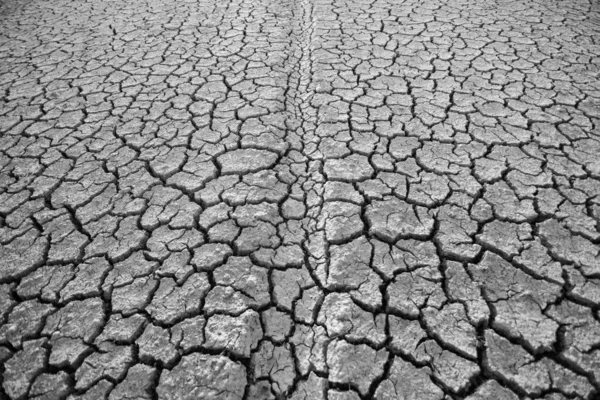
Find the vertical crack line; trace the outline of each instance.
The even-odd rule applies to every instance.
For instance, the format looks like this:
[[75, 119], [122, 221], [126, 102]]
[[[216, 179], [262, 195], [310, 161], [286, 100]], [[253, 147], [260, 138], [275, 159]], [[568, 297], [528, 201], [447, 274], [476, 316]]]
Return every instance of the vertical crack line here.
[[303, 221], [303, 227], [306, 233], [303, 249], [305, 254], [305, 263], [312, 277], [317, 283], [323, 285], [325, 282], [327, 263], [325, 256], [328, 252], [327, 245], [322, 237], [323, 233], [320, 218], [322, 210], [324, 186], [325, 178], [323, 174], [323, 161], [309, 153], [313, 147], [320, 142], [316, 132], [317, 128], [317, 111], [310, 103], [315, 94], [313, 86], [315, 33], [316, 19], [312, 0], [301, 0], [293, 3], [294, 25], [292, 29], [294, 58], [293, 65], [290, 75], [290, 86], [287, 96], [291, 118], [289, 129], [293, 130], [299, 134], [302, 160], [306, 166], [304, 174], [299, 181], [301, 191], [304, 195], [304, 200], [306, 207], [306, 216]]

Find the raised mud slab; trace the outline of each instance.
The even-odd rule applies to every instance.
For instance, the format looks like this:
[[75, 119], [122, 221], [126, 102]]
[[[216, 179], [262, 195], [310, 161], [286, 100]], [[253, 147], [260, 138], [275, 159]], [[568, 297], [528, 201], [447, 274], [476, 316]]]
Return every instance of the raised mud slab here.
[[598, 399], [600, 395], [600, 11], [597, 1], [366, 0], [13, 1], [0, 7], [0, 399], [298, 399], [315, 400], [396, 399], [431, 400]]

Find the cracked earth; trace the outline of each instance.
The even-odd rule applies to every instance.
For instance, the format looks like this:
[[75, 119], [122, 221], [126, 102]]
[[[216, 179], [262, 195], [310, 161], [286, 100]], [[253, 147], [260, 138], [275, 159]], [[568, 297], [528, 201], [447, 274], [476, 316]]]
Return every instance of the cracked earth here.
[[596, 1], [481, 0], [345, 0], [67, 1], [11, 0], [0, 8], [0, 398], [14, 399], [399, 399], [430, 400], [599, 399], [600, 390], [600, 8]]

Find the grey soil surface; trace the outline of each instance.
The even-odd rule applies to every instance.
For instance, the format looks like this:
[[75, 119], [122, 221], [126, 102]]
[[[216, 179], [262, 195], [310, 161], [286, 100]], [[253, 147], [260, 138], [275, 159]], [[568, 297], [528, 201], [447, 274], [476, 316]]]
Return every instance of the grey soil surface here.
[[136, 0], [126, 1], [6, 0], [0, 10], [0, 399], [296, 399], [317, 400], [396, 399], [431, 400], [600, 399], [600, 6], [597, 1], [485, 0]]

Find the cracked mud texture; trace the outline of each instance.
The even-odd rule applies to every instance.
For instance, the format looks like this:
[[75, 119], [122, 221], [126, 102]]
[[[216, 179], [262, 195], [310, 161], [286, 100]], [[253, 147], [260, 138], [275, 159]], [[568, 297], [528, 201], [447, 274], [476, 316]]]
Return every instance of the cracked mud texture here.
[[0, 5], [0, 398], [15, 399], [403, 399], [428, 400], [599, 399], [600, 393], [600, 9], [597, 1], [359, 0], [55, 1], [13, 0]]

